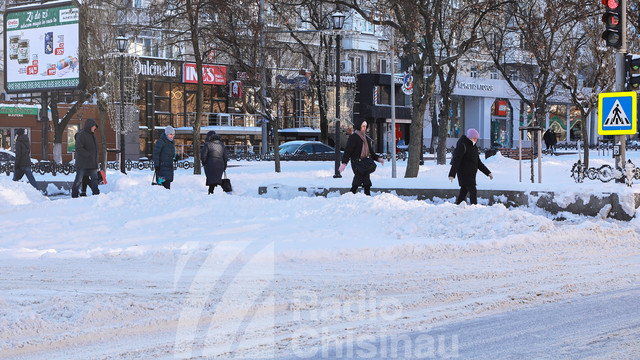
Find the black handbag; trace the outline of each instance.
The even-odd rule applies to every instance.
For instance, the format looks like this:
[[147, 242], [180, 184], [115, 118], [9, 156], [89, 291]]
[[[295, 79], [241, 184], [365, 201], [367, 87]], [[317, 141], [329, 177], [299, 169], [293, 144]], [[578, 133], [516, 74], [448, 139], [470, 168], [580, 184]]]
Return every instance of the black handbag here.
[[367, 175], [373, 173], [376, 169], [377, 165], [376, 165], [374, 160], [370, 157], [366, 157], [364, 158], [358, 159], [354, 161], [354, 165], [356, 173], [363, 175]]
[[232, 192], [232, 186], [229, 178], [227, 178], [226, 171], [224, 173], [224, 177], [221, 181], [221, 186], [224, 192], [228, 192], [226, 193]]

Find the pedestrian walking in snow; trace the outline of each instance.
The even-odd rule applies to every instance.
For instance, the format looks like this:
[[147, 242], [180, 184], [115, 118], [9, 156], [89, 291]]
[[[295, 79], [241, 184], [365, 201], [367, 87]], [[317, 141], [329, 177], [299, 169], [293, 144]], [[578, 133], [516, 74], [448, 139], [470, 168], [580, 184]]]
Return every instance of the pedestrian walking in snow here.
[[76, 140], [76, 154], [75, 158], [76, 176], [73, 183], [72, 190], [72, 198], [77, 198], [79, 195], [79, 190], [84, 176], [88, 175], [90, 179], [90, 186], [92, 190], [92, 194], [95, 195], [101, 194], [98, 188], [98, 147], [95, 132], [98, 126], [94, 119], [89, 118], [85, 122], [83, 129], [77, 133]]
[[557, 138], [554, 132], [550, 127], [549, 129], [547, 129], [543, 136], [543, 139], [545, 143], [547, 152], [548, 151], [552, 151], [551, 152], [552, 155], [555, 151], [555, 146], [557, 142]]
[[155, 144], [153, 160], [158, 184], [163, 185], [166, 189], [170, 189], [170, 184], [174, 178], [174, 162], [176, 155], [174, 140], [175, 132], [174, 128], [171, 126], [167, 126], [164, 133], [160, 137]]
[[30, 184], [37, 189], [37, 185], [31, 169], [30, 140], [24, 129], [17, 129], [15, 132], [16, 136], [15, 147], [15, 151], [14, 174], [13, 181], [19, 181], [24, 176], [26, 176]]
[[354, 176], [350, 191], [355, 194], [359, 186], [363, 187], [365, 195], [370, 196], [370, 189], [372, 185], [370, 177], [370, 173], [376, 170], [373, 161], [377, 161], [384, 165], [384, 159], [374, 152], [372, 141], [366, 136], [367, 122], [357, 118], [354, 123], [354, 132], [348, 139], [342, 158], [342, 164], [339, 168], [339, 172], [343, 172], [350, 160]]
[[451, 167], [448, 175], [451, 182], [457, 175], [460, 188], [458, 196], [456, 200], [456, 204], [460, 204], [469, 195], [470, 204], [477, 204], [477, 199], [476, 176], [478, 169], [491, 179], [493, 179], [493, 175], [485, 165], [481, 162], [478, 149], [476, 145], [479, 135], [477, 130], [472, 128], [467, 131], [466, 136], [462, 135], [458, 141], [452, 156]]
[[[79, 195], [81, 197], [86, 197], [86, 191], [89, 186], [91, 181], [89, 176], [86, 174], [85, 174], [82, 179], [82, 182]], [[78, 133], [77, 132], [74, 136], [75, 141], [77, 142]]]
[[224, 144], [220, 136], [214, 131], [209, 131], [205, 139], [205, 143], [201, 150], [201, 158], [202, 164], [205, 170], [206, 178], [206, 186], [208, 186], [208, 194], [213, 194], [215, 187], [222, 183], [222, 174], [226, 171], [228, 160], [227, 152]]

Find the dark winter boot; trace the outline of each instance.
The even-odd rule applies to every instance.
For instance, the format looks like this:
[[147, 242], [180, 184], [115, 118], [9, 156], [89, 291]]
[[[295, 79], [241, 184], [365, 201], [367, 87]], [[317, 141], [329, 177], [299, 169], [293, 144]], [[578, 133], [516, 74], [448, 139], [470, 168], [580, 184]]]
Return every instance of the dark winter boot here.
[[371, 196], [370, 191], [370, 186], [364, 186], [364, 194], [368, 196]]
[[358, 187], [351, 187], [350, 192], [352, 192], [354, 194], [358, 193], [357, 192]]

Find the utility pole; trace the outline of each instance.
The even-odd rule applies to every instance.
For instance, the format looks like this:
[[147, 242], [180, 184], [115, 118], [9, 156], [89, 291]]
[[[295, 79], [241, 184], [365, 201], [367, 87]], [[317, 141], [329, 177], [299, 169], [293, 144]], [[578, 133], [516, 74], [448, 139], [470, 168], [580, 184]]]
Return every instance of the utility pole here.
[[[622, 30], [620, 34], [621, 38], [621, 46], [617, 49], [616, 56], [616, 92], [622, 92], [626, 91], [625, 81], [626, 83], [625, 64], [625, 54], [627, 50], [627, 43], [626, 28], [627, 24], [626, 15], [626, 4], [627, 0], [621, 0], [619, 5], [621, 9], [621, 17], [620, 21]], [[626, 161], [626, 135], [615, 135], [615, 141], [619, 146], [620, 151], [618, 156], [616, 156], [616, 165], [620, 170], [624, 172]], [[617, 180], [619, 182], [625, 182], [624, 177]]]
[[390, 82], [391, 90], [391, 127], [392, 147], [391, 151], [392, 165], [392, 178], [397, 178], [396, 149], [396, 124], [395, 101], [395, 67], [394, 34], [394, 30], [391, 26], [390, 40], [391, 54], [390, 62], [391, 66], [391, 84]]

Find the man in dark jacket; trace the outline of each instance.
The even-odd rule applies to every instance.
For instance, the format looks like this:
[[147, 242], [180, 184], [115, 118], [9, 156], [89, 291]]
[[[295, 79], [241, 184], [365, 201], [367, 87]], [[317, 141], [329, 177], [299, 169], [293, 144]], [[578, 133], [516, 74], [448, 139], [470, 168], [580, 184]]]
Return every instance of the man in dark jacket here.
[[79, 194], [79, 190], [84, 176], [88, 175], [90, 179], [90, 185], [93, 195], [101, 194], [98, 188], [98, 147], [95, 132], [97, 128], [97, 124], [94, 119], [89, 118], [85, 122], [84, 128], [76, 135], [76, 156], [75, 160], [76, 176], [72, 188], [72, 198], [77, 198]]
[[154, 148], [154, 155], [153, 157], [155, 170], [158, 184], [163, 185], [166, 189], [170, 189], [170, 184], [173, 180], [174, 176], [174, 165], [173, 165], [176, 155], [174, 141], [175, 131], [172, 126], [167, 126], [164, 132], [157, 141]]
[[215, 187], [222, 183], [222, 175], [226, 170], [228, 161], [228, 157], [224, 143], [222, 141], [220, 136], [215, 133], [215, 131], [209, 131], [205, 139], [205, 143], [201, 150], [201, 160], [205, 169], [206, 179], [206, 184], [208, 187], [208, 194], [213, 194]]
[[478, 131], [472, 128], [467, 131], [467, 135], [462, 135], [458, 141], [452, 156], [452, 164], [449, 174], [449, 178], [452, 182], [454, 178], [457, 174], [460, 191], [456, 200], [456, 204], [459, 204], [466, 199], [467, 193], [469, 194], [470, 204], [477, 204], [476, 174], [479, 169], [481, 171], [491, 179], [493, 179], [493, 176], [487, 167], [481, 162], [478, 149], [476, 143], [479, 137]]
[[16, 136], [15, 149], [15, 153], [14, 174], [13, 181], [18, 181], [25, 175], [32, 186], [37, 189], [37, 185], [31, 169], [30, 148], [30, 141], [28, 135], [26, 135], [24, 129], [17, 129], [15, 132]]

